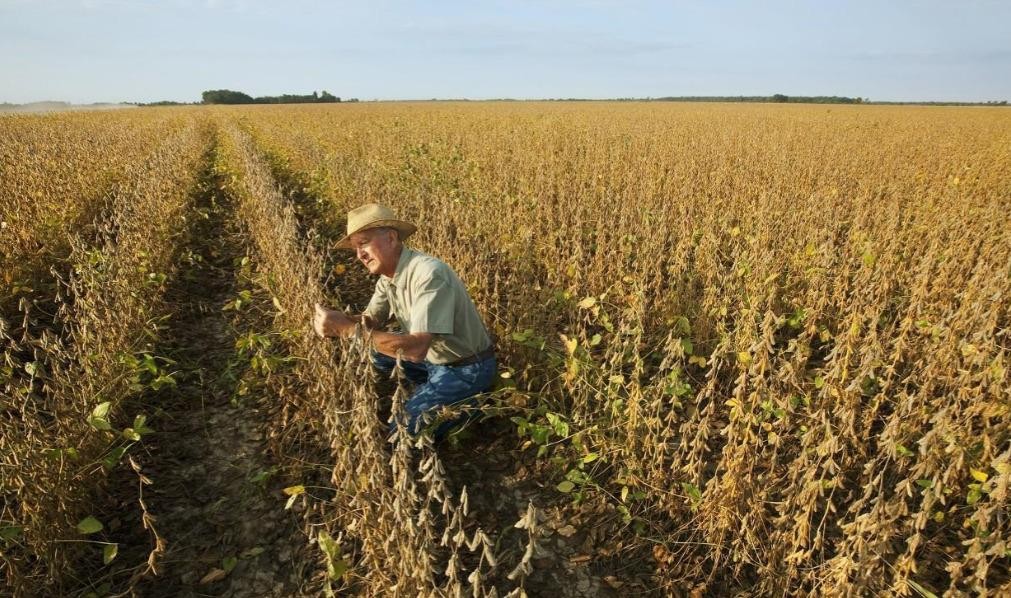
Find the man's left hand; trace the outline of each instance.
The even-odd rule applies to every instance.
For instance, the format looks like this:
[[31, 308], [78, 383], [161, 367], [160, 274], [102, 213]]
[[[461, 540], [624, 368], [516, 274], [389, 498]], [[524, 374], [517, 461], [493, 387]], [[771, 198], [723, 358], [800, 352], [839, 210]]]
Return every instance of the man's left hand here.
[[313, 327], [316, 333], [322, 337], [331, 337], [340, 335], [346, 329], [354, 325], [350, 318], [342, 312], [325, 308], [317, 303], [314, 307]]

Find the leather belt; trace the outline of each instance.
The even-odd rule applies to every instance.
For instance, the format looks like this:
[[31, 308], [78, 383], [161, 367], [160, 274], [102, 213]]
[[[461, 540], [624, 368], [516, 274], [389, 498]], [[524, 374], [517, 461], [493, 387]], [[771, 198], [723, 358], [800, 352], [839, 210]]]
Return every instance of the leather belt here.
[[487, 359], [495, 355], [494, 346], [492, 346], [478, 353], [444, 365], [451, 367], [458, 367], [478, 363]]

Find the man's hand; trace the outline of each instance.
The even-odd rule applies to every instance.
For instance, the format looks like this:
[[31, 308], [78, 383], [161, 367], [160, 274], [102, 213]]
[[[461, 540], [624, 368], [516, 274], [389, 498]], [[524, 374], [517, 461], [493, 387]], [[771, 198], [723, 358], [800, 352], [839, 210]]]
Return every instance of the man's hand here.
[[332, 337], [341, 335], [344, 331], [354, 326], [354, 322], [346, 315], [340, 311], [327, 309], [316, 303], [313, 319], [313, 327], [316, 333], [322, 337]]

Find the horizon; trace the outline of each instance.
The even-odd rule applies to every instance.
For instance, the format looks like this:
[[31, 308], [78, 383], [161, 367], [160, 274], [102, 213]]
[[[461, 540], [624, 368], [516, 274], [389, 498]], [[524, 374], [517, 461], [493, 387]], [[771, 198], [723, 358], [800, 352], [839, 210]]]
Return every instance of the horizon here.
[[11, 58], [0, 64], [0, 103], [66, 102], [78, 105], [104, 103], [199, 102], [201, 90], [234, 88], [254, 96], [308, 93], [325, 90], [341, 98], [368, 101], [615, 99], [708, 96], [842, 96], [868, 98], [873, 102], [997, 102], [1011, 99], [1011, 5], [986, 0], [960, 6], [934, 0], [901, 6], [855, 0], [827, 7], [816, 3], [678, 2], [673, 5], [642, 1], [495, 2], [479, 6], [454, 1], [426, 8], [399, 0], [337, 7], [315, 0], [301, 0], [280, 6], [255, 0], [175, 0], [155, 3], [118, 0], [0, 0], [0, 52]]

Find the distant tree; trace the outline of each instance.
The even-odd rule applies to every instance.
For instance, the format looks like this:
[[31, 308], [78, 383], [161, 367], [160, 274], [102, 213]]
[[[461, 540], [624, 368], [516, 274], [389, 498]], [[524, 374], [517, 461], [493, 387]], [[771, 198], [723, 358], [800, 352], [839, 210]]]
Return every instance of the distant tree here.
[[247, 104], [254, 103], [254, 99], [250, 96], [242, 92], [224, 89], [219, 90], [210, 90], [202, 92], [202, 99], [204, 104]]
[[341, 98], [334, 95], [325, 90], [321, 92], [314, 91], [310, 94], [301, 95], [295, 94], [283, 94], [279, 96], [268, 96], [252, 97], [242, 92], [222, 89], [223, 90], [209, 90], [202, 93], [203, 104], [285, 104], [308, 103], [341, 103]]
[[780, 103], [784, 103], [789, 101], [789, 97], [783, 94], [774, 94], [772, 97], [772, 101], [775, 102]]

